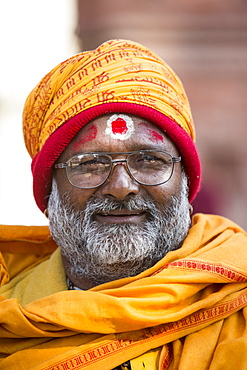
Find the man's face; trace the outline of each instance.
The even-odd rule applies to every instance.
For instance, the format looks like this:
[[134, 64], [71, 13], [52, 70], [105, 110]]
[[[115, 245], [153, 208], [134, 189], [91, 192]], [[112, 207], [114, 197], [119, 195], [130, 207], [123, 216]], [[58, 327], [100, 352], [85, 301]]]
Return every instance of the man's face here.
[[[64, 169], [55, 170], [52, 193], [49, 200], [48, 209], [51, 233], [54, 239], [60, 247], [66, 272], [72, 281], [81, 288], [94, 286], [109, 281], [135, 275], [151, 267], [170, 251], [180, 247], [187, 234], [190, 225], [189, 206], [187, 195], [187, 180], [181, 169], [180, 163], [175, 163], [173, 175], [166, 183], [154, 186], [142, 185], [132, 178], [124, 165], [118, 164], [114, 167], [108, 179], [101, 185], [92, 189], [82, 189], [74, 187], [69, 183]], [[174, 157], [180, 156], [177, 149], [168, 137], [157, 127], [148, 121], [134, 116], [120, 115], [105, 115], [94, 120], [80, 131], [70, 143], [58, 160], [59, 163], [68, 161], [72, 156], [81, 153], [99, 152], [112, 153], [127, 152], [143, 150], [160, 150], [168, 152]], [[126, 154], [113, 154], [112, 159], [126, 159]]]
[[[106, 115], [96, 119], [83, 128], [79, 132], [67, 147], [60, 157], [58, 162], [65, 162], [76, 154], [83, 152], [105, 152], [109, 153], [113, 152], [128, 152], [146, 149], [158, 149], [166, 151], [173, 156], [179, 156], [178, 150], [169, 138], [158, 127], [146, 120], [135, 116], [128, 116], [131, 120], [128, 128], [129, 134], [127, 135], [121, 127], [122, 121], [118, 120], [115, 125], [109, 126], [109, 120], [114, 115]], [[180, 163], [175, 163], [173, 175], [169, 181], [159, 186], [149, 186], [141, 185], [131, 178], [124, 166], [120, 165], [116, 166], [108, 180], [102, 186], [92, 189], [79, 189], [72, 186], [68, 181], [66, 175], [65, 170], [57, 170], [55, 176], [60, 194], [68, 193], [70, 201], [75, 210], [84, 210], [87, 202], [92, 196], [99, 198], [107, 197], [121, 201], [130, 195], [140, 195], [145, 198], [151, 199], [159, 209], [163, 207], [168, 203], [173, 195], [179, 195], [181, 184], [181, 167]], [[130, 216], [122, 211], [121, 215], [111, 215], [102, 217], [99, 215], [96, 216], [99, 223], [112, 223], [131, 222], [138, 223], [145, 220], [145, 215]], [[114, 128], [118, 134], [114, 139]], [[124, 154], [116, 158], [125, 158]]]

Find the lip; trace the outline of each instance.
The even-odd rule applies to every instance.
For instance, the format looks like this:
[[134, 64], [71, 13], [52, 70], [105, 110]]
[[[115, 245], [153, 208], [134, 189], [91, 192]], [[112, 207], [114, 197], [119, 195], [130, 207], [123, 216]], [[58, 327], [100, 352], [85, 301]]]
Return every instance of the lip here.
[[110, 224], [115, 223], [139, 223], [144, 222], [147, 218], [147, 212], [143, 210], [137, 211], [131, 211], [123, 209], [121, 210], [113, 210], [108, 212], [110, 213], [97, 213], [95, 216], [96, 221], [100, 223]]

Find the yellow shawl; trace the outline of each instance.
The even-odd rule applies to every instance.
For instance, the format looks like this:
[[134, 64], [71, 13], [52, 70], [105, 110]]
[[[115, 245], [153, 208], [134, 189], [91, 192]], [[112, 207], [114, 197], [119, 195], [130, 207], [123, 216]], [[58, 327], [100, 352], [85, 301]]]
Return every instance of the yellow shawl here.
[[87, 291], [67, 291], [59, 249], [52, 253], [55, 248], [46, 227], [25, 228], [5, 227], [0, 228], [0, 248], [2, 252], [0, 266], [2, 285], [0, 292], [0, 369], [23, 370], [33, 369], [38, 370], [83, 369], [92, 370], [111, 369], [127, 360], [137, 357], [154, 349], [160, 348], [158, 369], [211, 369], [247, 369], [247, 334], [246, 330], [247, 278], [247, 234], [236, 225], [223, 217], [197, 214], [193, 219], [193, 225], [181, 249], [169, 253], [155, 266], [135, 277], [123, 279], [102, 285]]

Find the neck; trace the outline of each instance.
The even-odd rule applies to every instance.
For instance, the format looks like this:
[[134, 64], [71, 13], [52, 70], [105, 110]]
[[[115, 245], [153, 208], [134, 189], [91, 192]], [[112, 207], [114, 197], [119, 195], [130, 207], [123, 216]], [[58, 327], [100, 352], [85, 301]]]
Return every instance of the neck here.
[[70, 265], [66, 258], [63, 255], [62, 257], [63, 264], [64, 266], [65, 272], [68, 278], [72, 283], [73, 285], [82, 290], [88, 290], [96, 286], [97, 285], [93, 283], [88, 279], [83, 277], [78, 278], [71, 275], [70, 270]]

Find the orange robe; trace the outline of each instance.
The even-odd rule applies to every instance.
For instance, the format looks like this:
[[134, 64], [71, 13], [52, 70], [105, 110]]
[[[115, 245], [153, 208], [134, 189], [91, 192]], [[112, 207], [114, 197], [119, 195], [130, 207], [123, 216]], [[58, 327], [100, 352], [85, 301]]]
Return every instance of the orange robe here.
[[[123, 279], [101, 285], [87, 291], [68, 291], [59, 250], [51, 239], [47, 227], [18, 227], [4, 226], [0, 227], [0, 249], [2, 253], [0, 263], [1, 288], [0, 293], [0, 369], [22, 370], [58, 370], [71, 369], [104, 370], [111, 369], [129, 359], [133, 359], [133, 369], [137, 369], [135, 360], [141, 359], [147, 369], [193, 369], [202, 370], [229, 369], [247, 370], [247, 329], [246, 325], [247, 309], [247, 234], [234, 223], [222, 217], [199, 214], [193, 217], [193, 224], [181, 249], [169, 253], [154, 266], [135, 277]], [[148, 365], [150, 356], [155, 359], [154, 365]]]

